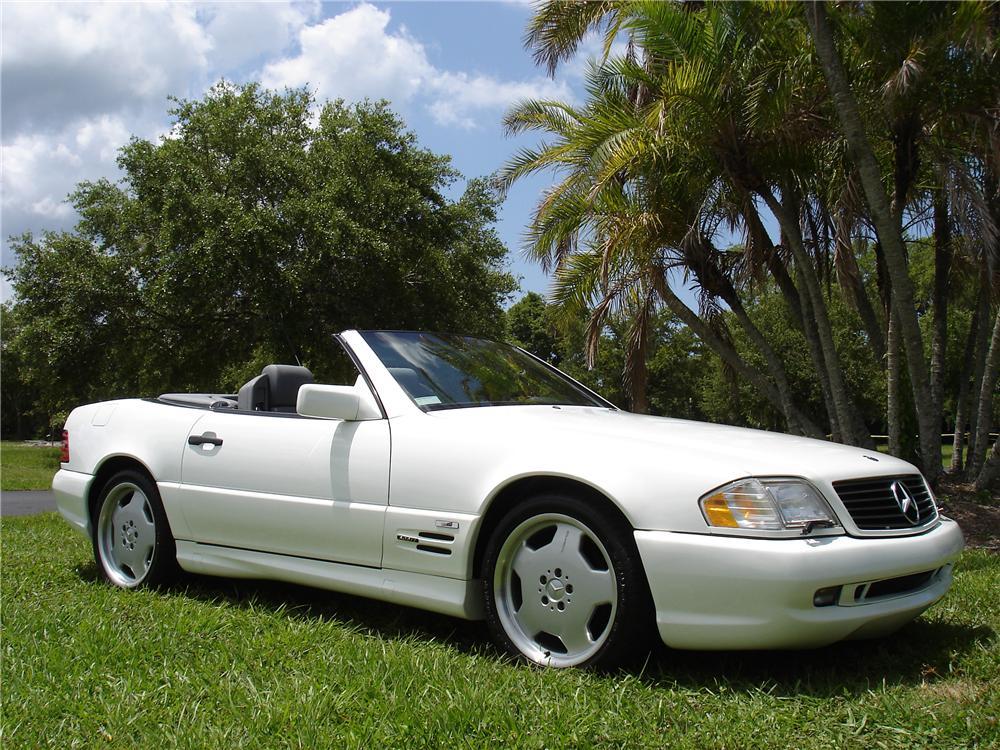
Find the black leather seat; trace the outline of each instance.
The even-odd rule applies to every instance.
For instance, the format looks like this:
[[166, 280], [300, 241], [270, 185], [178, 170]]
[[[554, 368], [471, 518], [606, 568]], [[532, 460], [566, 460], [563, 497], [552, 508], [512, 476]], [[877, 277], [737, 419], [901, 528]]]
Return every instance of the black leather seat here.
[[237, 399], [239, 410], [283, 412], [295, 413], [298, 390], [302, 385], [314, 382], [314, 377], [308, 369], [300, 366], [272, 364], [264, 367], [261, 374], [248, 382], [240, 388]]

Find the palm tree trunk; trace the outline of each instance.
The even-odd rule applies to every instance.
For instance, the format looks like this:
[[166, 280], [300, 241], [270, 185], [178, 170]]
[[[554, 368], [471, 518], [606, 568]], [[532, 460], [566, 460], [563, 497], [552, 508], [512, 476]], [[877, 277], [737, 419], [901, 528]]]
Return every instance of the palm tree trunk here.
[[655, 295], [648, 293], [637, 317], [633, 322], [627, 341], [626, 372], [626, 385], [630, 403], [630, 410], [635, 413], [645, 414], [649, 412], [648, 391], [648, 363], [649, 323]]
[[799, 330], [803, 330], [804, 324], [804, 314], [798, 290], [785, 264], [762, 222], [758, 211], [751, 197], [747, 196], [745, 200], [748, 208], [742, 212], [750, 233], [763, 247], [762, 253], [767, 267], [782, 294], [794, 324]]
[[930, 382], [933, 410], [933, 414], [942, 415], [943, 411], [945, 362], [947, 335], [948, 296], [952, 258], [952, 248], [947, 196], [942, 188], [935, 193], [934, 206], [935, 269], [933, 291], [933, 322], [930, 369]]
[[831, 395], [829, 379], [815, 327], [812, 315], [807, 312], [808, 298], [803, 299], [786, 265], [779, 255], [763, 224], [752, 200], [747, 199], [748, 208], [744, 211], [744, 217], [754, 237], [766, 245], [763, 253], [768, 270], [775, 281], [783, 297], [793, 324], [804, 336], [812, 359], [815, 373], [818, 378], [829, 425], [829, 432], [832, 440], [840, 442], [842, 438]]
[[984, 269], [982, 276], [982, 282], [976, 311], [978, 328], [973, 365], [973, 372], [970, 397], [971, 401], [969, 425], [969, 443], [966, 456], [966, 465], [970, 464], [973, 456], [985, 451], [977, 445], [979, 412], [978, 405], [978, 400], [986, 370], [986, 365], [990, 339], [989, 317], [990, 313], [990, 298], [989, 278]]
[[815, 316], [812, 314], [808, 294], [800, 298], [803, 312], [802, 332], [807, 344], [813, 363], [814, 369], [819, 381], [821, 393], [829, 424], [831, 439], [836, 442], [843, 442], [844, 438], [834, 405], [830, 383], [829, 373], [827, 369], [815, 324]]
[[1000, 373], [1000, 310], [998, 310], [993, 328], [990, 346], [978, 401], [978, 415], [976, 421], [975, 455], [970, 453], [968, 460], [969, 471], [971, 476], [977, 475], [983, 466], [986, 452], [989, 445], [989, 435], [992, 424], [992, 414], [996, 391], [997, 378]]
[[956, 399], [956, 410], [952, 457], [949, 471], [956, 474], [962, 471], [964, 463], [963, 458], [963, 452], [965, 445], [965, 426], [968, 419], [968, 413], [970, 405], [970, 378], [965, 369], [965, 364], [973, 360], [979, 320], [978, 309], [973, 315], [971, 320], [964, 350], [961, 369], [959, 389]]
[[901, 457], [903, 453], [901, 427], [902, 419], [902, 412], [900, 400], [900, 381], [898, 319], [895, 313], [890, 309], [887, 342], [887, 401], [886, 405], [887, 413], [888, 450], [891, 455]]
[[855, 426], [846, 386], [833, 339], [832, 328], [828, 315], [825, 302], [815, 268], [805, 248], [796, 212], [790, 210], [777, 200], [773, 192], [766, 186], [759, 186], [758, 192], [777, 219], [787, 240], [811, 305], [819, 341], [828, 376], [834, 408], [843, 440], [853, 445], [861, 445], [868, 431]]
[[807, 418], [796, 408], [786, 371], [780, 357], [750, 318], [734, 290], [730, 288], [731, 293], [723, 296], [723, 300], [729, 305], [741, 326], [764, 357], [770, 374], [778, 390], [782, 403], [782, 411], [790, 431], [819, 439], [825, 438], [825, 434], [812, 420]]
[[932, 484], [941, 472], [939, 424], [938, 415], [933, 412], [930, 384], [915, 305], [913, 285], [908, 273], [905, 248], [901, 232], [895, 222], [878, 163], [864, 129], [864, 123], [844, 72], [823, 1], [813, 1], [807, 5], [806, 16], [816, 49], [851, 156], [860, 176], [873, 224], [884, 252], [887, 267], [892, 283], [892, 307], [899, 315], [899, 326], [906, 356], [919, 427], [920, 451], [925, 476]]
[[[776, 387], [759, 371], [748, 364], [731, 345], [715, 332], [707, 323], [676, 296], [663, 276], [653, 279], [658, 293], [670, 310], [727, 364], [737, 373], [750, 383], [779, 411], [783, 410], [782, 398]], [[791, 406], [794, 417], [801, 424], [809, 423], [808, 417]]]
[[978, 491], [985, 491], [996, 485], [1000, 477], [1000, 438], [993, 445], [988, 458], [984, 464], [975, 481], [975, 489]]
[[740, 296], [727, 275], [719, 268], [714, 259], [717, 252], [708, 239], [698, 244], [692, 243], [686, 247], [687, 265], [695, 275], [701, 287], [720, 298], [728, 305], [751, 342], [763, 356], [770, 376], [778, 391], [781, 401], [780, 410], [784, 418], [789, 432], [817, 438], [825, 437], [823, 432], [795, 406], [793, 393], [781, 358], [747, 313]]
[[[844, 435], [837, 414], [833, 398], [829, 375], [816, 328], [815, 318], [809, 313], [804, 320], [803, 334], [806, 340], [814, 366], [815, 371], [819, 380], [821, 393], [828, 418], [831, 440], [838, 442], [844, 442]], [[804, 307], [812, 309], [807, 299], [803, 299]]]
[[886, 353], [886, 344], [884, 332], [864, 285], [851, 242], [845, 227], [842, 232], [838, 230], [837, 245], [837, 259], [838, 281], [846, 293], [849, 301], [858, 313], [877, 362], [881, 365], [884, 361]]
[[636, 360], [634, 366], [629, 368], [628, 390], [631, 412], [641, 414], [649, 413], [648, 390], [648, 366], [644, 351]]

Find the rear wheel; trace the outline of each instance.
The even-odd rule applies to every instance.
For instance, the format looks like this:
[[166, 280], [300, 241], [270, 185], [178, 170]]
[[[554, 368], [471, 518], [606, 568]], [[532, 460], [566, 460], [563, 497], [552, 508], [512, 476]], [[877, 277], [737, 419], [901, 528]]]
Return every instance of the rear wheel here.
[[532, 662], [553, 667], [589, 666], [614, 668], [648, 644], [647, 636], [651, 619], [648, 589], [629, 526], [609, 511], [561, 494], [535, 497], [509, 511], [491, 536], [485, 553], [483, 574], [487, 622], [496, 641], [510, 653]]
[[126, 470], [114, 475], [103, 488], [95, 511], [93, 544], [96, 562], [103, 577], [114, 585], [125, 588], [162, 584], [172, 579], [178, 571], [175, 546], [156, 486], [148, 477], [138, 471]]

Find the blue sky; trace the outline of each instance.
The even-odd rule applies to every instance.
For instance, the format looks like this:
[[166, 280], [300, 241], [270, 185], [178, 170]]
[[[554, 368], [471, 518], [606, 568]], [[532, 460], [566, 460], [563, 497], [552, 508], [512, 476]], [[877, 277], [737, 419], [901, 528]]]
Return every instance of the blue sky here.
[[[167, 95], [195, 98], [220, 77], [239, 82], [255, 80], [273, 87], [308, 85], [321, 98], [388, 98], [426, 148], [453, 156], [455, 166], [468, 178], [493, 173], [524, 141], [504, 137], [500, 119], [512, 102], [524, 97], [554, 97], [580, 100], [584, 62], [600, 48], [595, 39], [552, 80], [536, 66], [521, 43], [531, 5], [515, 2], [474, 3], [464, 2], [319, 3], [283, 2], [218, 4], [98, 3], [2, 3], [2, 224], [4, 265], [12, 262], [6, 236], [71, 228], [76, 219], [64, 196], [81, 180], [116, 176], [115, 152], [131, 135], [155, 139], [167, 132]], [[510, 250], [511, 269], [522, 278], [522, 290], [545, 292], [549, 281], [538, 267], [521, 256], [521, 237], [538, 196], [553, 179], [548, 175], [517, 184], [504, 205], [498, 231]]]

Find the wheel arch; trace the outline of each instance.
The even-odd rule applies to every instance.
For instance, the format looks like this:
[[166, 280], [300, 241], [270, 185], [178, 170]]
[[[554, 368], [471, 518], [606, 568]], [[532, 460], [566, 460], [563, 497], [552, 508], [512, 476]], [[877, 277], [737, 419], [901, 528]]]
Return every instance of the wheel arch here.
[[93, 523], [99, 498], [108, 480], [118, 472], [130, 469], [138, 471], [146, 476], [156, 486], [156, 481], [150, 469], [141, 461], [135, 457], [127, 454], [116, 454], [105, 458], [98, 466], [88, 493], [87, 503], [88, 517]]
[[483, 560], [489, 538], [505, 514], [520, 503], [539, 494], [548, 492], [564, 494], [579, 498], [581, 501], [598, 504], [618, 518], [628, 529], [634, 529], [634, 525], [619, 505], [610, 495], [601, 489], [578, 478], [561, 475], [538, 474], [513, 478], [495, 489], [485, 504], [485, 508], [475, 536], [472, 561], [472, 578], [481, 578]]

